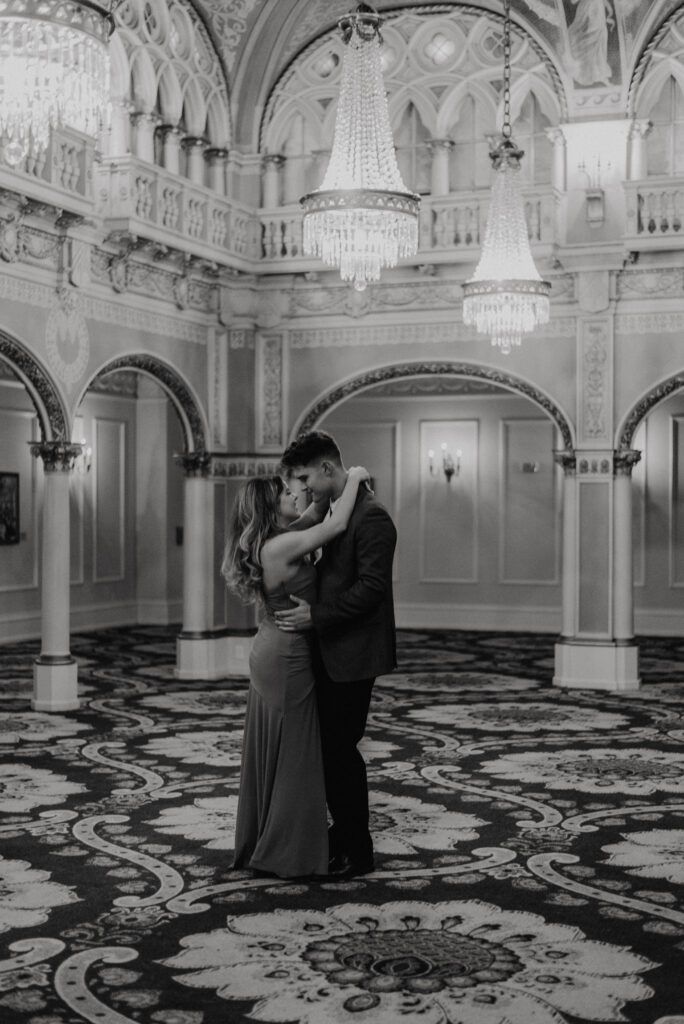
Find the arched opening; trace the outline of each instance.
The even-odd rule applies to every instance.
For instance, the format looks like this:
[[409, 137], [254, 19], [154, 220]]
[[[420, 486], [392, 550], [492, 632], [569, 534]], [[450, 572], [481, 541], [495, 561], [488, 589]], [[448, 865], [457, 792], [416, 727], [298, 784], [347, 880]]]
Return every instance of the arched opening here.
[[388, 507], [398, 527], [395, 590], [397, 621], [403, 627], [463, 628], [560, 632], [562, 609], [561, 562], [562, 547], [561, 520], [563, 477], [553, 452], [573, 447], [570, 423], [557, 405], [526, 382], [484, 367], [456, 363], [426, 364], [411, 363], [375, 370], [346, 382], [321, 397], [303, 416], [298, 430], [327, 429], [337, 438], [347, 464], [364, 464], [371, 470], [377, 497]]
[[83, 455], [77, 460], [71, 483], [72, 619], [75, 629], [103, 625], [174, 624], [182, 620], [183, 580], [183, 547], [185, 538], [183, 469], [174, 462], [174, 455], [204, 452], [206, 434], [201, 410], [187, 383], [171, 366], [150, 355], [126, 355], [105, 364], [82, 392], [74, 419], [73, 439], [83, 444]]
[[684, 585], [684, 372], [667, 378], [640, 398], [625, 418], [618, 434], [617, 449], [621, 451], [635, 450], [641, 452], [641, 460], [632, 468], [632, 537], [635, 632], [642, 635], [679, 635], [681, 631], [681, 590]]

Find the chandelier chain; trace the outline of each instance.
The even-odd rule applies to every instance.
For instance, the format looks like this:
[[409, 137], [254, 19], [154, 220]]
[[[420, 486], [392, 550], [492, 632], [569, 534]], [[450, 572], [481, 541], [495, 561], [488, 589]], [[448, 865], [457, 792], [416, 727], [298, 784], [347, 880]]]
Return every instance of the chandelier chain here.
[[504, 0], [504, 16], [503, 39], [504, 61], [503, 86], [503, 117], [502, 134], [505, 139], [511, 139], [512, 133], [510, 107], [511, 54], [511, 35], [510, 0]]

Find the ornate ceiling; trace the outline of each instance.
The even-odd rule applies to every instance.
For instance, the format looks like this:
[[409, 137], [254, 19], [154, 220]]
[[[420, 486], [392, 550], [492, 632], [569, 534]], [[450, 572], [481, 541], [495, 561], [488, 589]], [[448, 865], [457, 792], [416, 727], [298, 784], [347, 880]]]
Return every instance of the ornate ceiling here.
[[[683, 4], [678, 0], [512, 0], [513, 19], [545, 50], [555, 64], [566, 89], [570, 117], [605, 115], [625, 116], [628, 89], [641, 53], [668, 16]], [[351, 0], [192, 0], [211, 32], [229, 76], [236, 145], [253, 149], [263, 105], [279, 76], [295, 55], [312, 41], [334, 28], [339, 17], [357, 5]], [[503, 4], [494, 0], [490, 2], [425, 4], [410, 0], [399, 5], [395, 0], [375, 0], [375, 7], [388, 13], [399, 8], [415, 7], [439, 12], [461, 6], [502, 15]]]

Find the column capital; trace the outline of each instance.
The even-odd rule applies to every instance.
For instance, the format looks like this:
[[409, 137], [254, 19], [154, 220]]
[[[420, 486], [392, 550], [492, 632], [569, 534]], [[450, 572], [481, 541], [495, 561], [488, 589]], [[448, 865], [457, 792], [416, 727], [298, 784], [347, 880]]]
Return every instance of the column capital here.
[[205, 152], [205, 158], [213, 162], [227, 161], [229, 155], [229, 151], [227, 148], [219, 147], [209, 147]]
[[177, 125], [168, 123], [164, 124], [158, 124], [156, 128], [157, 133], [164, 139], [171, 137], [180, 138], [182, 134], [181, 128]]
[[637, 137], [642, 139], [646, 138], [653, 128], [653, 123], [648, 119], [633, 119], [630, 124], [628, 136], [629, 139], [633, 139]]
[[436, 150], [444, 150], [448, 152], [454, 148], [455, 144], [454, 140], [447, 138], [433, 138], [428, 140], [426, 144], [429, 151], [433, 152]]
[[613, 466], [615, 476], [625, 476], [630, 477], [634, 466], [641, 460], [641, 453], [639, 450], [627, 449], [619, 449], [614, 451]]
[[262, 159], [264, 167], [273, 166], [278, 169], [285, 164], [286, 159], [283, 154], [267, 153], [262, 155]]
[[549, 141], [554, 144], [562, 142], [565, 143], [565, 134], [560, 126], [549, 126], [544, 129], [544, 132]]
[[186, 477], [198, 477], [205, 478], [210, 475], [212, 453], [205, 450], [198, 450], [198, 451], [175, 453], [173, 457], [175, 462], [182, 467]]
[[140, 124], [151, 125], [155, 128], [160, 124], [160, 118], [158, 114], [154, 112], [136, 111], [130, 115], [132, 123], [136, 125], [136, 126]]
[[28, 443], [33, 457], [42, 459], [45, 472], [68, 472], [72, 470], [75, 460], [82, 454], [83, 444], [60, 441], [37, 441]]
[[561, 466], [566, 476], [571, 476], [575, 475], [577, 466], [577, 460], [576, 451], [569, 449], [557, 450], [553, 452], [553, 459], [556, 464]]
[[190, 136], [185, 136], [182, 140], [181, 144], [183, 149], [187, 150], [202, 149], [206, 149], [208, 146], [208, 142], [204, 137]]

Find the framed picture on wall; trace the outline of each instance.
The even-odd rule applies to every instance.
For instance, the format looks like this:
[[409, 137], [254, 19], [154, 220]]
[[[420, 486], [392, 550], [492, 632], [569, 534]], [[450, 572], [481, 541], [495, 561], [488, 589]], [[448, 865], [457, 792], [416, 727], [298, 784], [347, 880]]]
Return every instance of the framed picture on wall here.
[[0, 472], [0, 545], [19, 544], [20, 536], [19, 503], [19, 474], [12, 472]]

